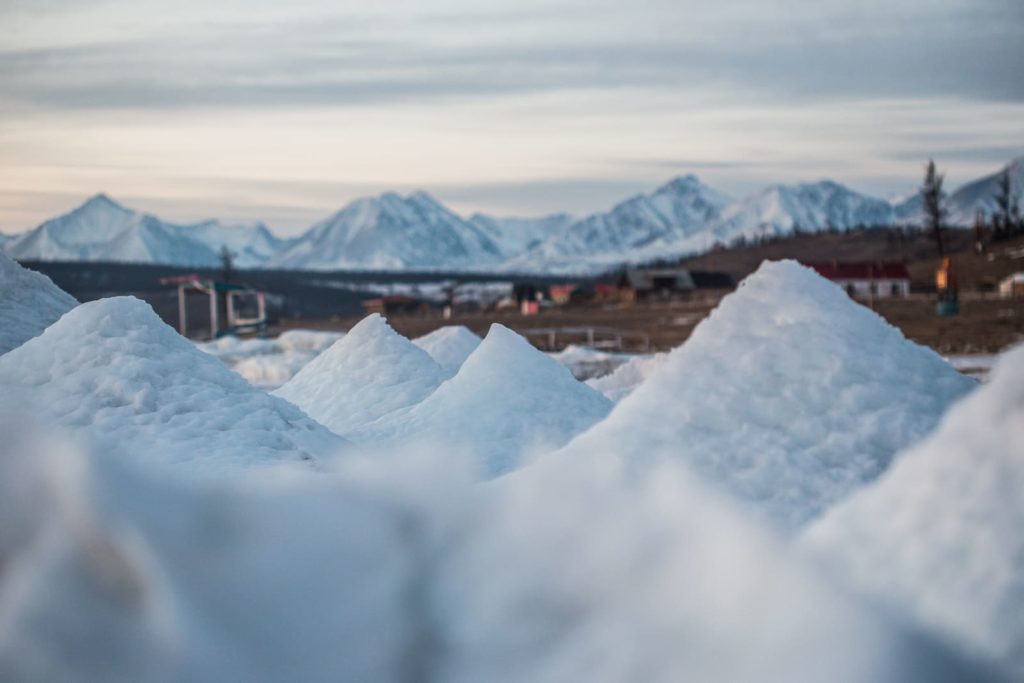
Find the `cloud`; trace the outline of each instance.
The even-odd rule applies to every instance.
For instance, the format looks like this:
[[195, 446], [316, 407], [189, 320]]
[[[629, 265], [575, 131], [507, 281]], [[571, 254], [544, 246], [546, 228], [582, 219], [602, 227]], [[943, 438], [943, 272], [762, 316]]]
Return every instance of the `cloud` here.
[[[792, 17], [788, 25], [743, 4], [745, 15], [687, 18], [693, 3], [641, 3], [618, 31], [608, 24], [622, 15], [600, 7], [574, 25], [571, 5], [538, 10], [470, 11], [388, 17], [333, 17], [284, 21], [213, 22], [170, 37], [143, 33], [135, 38], [0, 51], [0, 93], [10, 101], [52, 108], [126, 108], [348, 106], [471, 97], [486, 98], [547, 91], [717, 88], [736, 101], [942, 95], [1024, 102], [1024, 79], [1019, 78], [1024, 30], [1023, 12], [1001, 2], [981, 2], [971, 11], [918, 8], [886, 23], [884, 14], [867, 23], [859, 13], [836, 27], [836, 13]], [[664, 28], [693, 23], [706, 28], [704, 35], [691, 28], [675, 33]], [[650, 23], [648, 31], [636, 30], [636, 16]]]

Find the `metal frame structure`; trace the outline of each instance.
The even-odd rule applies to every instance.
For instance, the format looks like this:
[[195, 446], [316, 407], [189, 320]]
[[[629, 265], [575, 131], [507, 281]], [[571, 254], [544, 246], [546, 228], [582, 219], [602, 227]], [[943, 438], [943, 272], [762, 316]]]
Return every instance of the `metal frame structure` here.
[[[179, 331], [183, 336], [188, 336], [186, 296], [193, 293], [204, 294], [209, 297], [210, 331], [210, 338], [215, 339], [220, 336], [246, 331], [264, 331], [267, 323], [265, 293], [261, 290], [234, 283], [219, 282], [193, 274], [163, 278], [160, 280], [161, 284], [173, 285], [177, 288]], [[257, 304], [257, 316], [253, 318], [242, 317], [237, 314], [235, 298], [243, 295], [255, 295]], [[222, 292], [225, 296], [226, 308], [226, 325], [222, 331], [219, 324], [219, 296]]]

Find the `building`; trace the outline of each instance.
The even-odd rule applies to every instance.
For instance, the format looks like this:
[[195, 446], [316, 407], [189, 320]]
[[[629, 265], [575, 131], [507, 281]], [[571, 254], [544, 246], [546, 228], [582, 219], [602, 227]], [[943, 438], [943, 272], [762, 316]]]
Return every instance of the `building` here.
[[1017, 272], [1007, 277], [1000, 281], [998, 289], [999, 293], [1002, 298], [1009, 298], [1024, 297], [1024, 272]]
[[370, 299], [364, 300], [363, 305], [366, 314], [378, 313], [387, 317], [395, 315], [424, 315], [433, 311], [430, 303], [424, 300], [404, 295], [387, 295]]
[[820, 275], [844, 288], [851, 297], [875, 297], [882, 298], [907, 296], [910, 292], [910, 277], [905, 264], [890, 262], [832, 262], [826, 263], [805, 263]]
[[621, 300], [629, 302], [642, 300], [655, 297], [667, 298], [673, 295], [694, 290], [696, 286], [688, 269], [680, 267], [667, 267], [663, 268], [629, 268], [622, 272], [618, 281]]

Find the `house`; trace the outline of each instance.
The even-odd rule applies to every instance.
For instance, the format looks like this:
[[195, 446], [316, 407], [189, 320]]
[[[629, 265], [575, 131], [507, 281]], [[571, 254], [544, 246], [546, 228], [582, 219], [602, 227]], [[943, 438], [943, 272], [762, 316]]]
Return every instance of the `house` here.
[[618, 281], [621, 300], [629, 302], [655, 297], [666, 298], [678, 293], [690, 291], [697, 288], [688, 269], [679, 267], [664, 267], [662, 268], [629, 268], [622, 272]]
[[910, 277], [905, 264], [894, 262], [840, 262], [835, 261], [827, 263], [804, 263], [823, 277], [832, 281], [845, 289], [851, 297], [904, 297], [910, 294]]
[[1024, 272], [1017, 272], [1003, 279], [999, 284], [998, 289], [999, 293], [1002, 298], [1009, 298], [1024, 297]]
[[366, 314], [378, 313], [386, 317], [394, 315], [423, 315], [431, 312], [432, 308], [431, 304], [424, 300], [404, 295], [387, 295], [380, 297], [364, 300], [363, 305]]

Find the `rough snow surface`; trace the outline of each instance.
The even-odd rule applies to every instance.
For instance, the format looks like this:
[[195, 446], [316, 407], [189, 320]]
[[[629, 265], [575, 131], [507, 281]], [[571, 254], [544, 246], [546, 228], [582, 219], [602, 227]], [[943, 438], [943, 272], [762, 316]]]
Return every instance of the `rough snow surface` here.
[[0, 252], [0, 355], [7, 352], [39, 334], [79, 302], [59, 288], [45, 275], [24, 268]]
[[933, 436], [901, 455], [881, 480], [830, 511], [804, 533], [804, 545], [861, 588], [982, 653], [996, 657], [1024, 678], [1024, 387], [1024, 346], [1006, 352], [995, 365], [990, 381], [952, 409]]
[[256, 390], [216, 359], [201, 352], [158, 318], [148, 304], [131, 297], [116, 297], [79, 305], [40, 335], [0, 358], [0, 412], [8, 412], [28, 405], [54, 423], [108, 445], [116, 445], [145, 460], [175, 467], [180, 474], [195, 475], [287, 462], [304, 462], [327, 458], [344, 448], [346, 443], [286, 401]]
[[454, 375], [469, 356], [480, 344], [481, 338], [464, 326], [446, 326], [413, 340], [414, 344], [425, 350], [449, 375]]
[[299, 371], [289, 382], [273, 392], [303, 409], [312, 417], [339, 434], [344, 434], [398, 410], [420, 402], [432, 393], [445, 378], [445, 372], [425, 351], [395, 332], [379, 314], [372, 314], [361, 321], [342, 338]]
[[617, 403], [633, 392], [638, 387], [649, 377], [660, 370], [667, 363], [668, 353], [659, 353], [651, 355], [638, 356], [619, 366], [612, 373], [588, 380], [587, 384], [602, 393], [611, 400]]
[[357, 442], [402, 443], [425, 441], [480, 455], [480, 468], [485, 477], [498, 475], [520, 466], [525, 455], [546, 448], [557, 448], [607, 415], [612, 403], [599, 393], [575, 379], [566, 368], [535, 348], [519, 335], [499, 324], [493, 324], [485, 339], [463, 364], [458, 373], [421, 402], [346, 436]]
[[482, 487], [451, 476], [450, 462], [371, 460], [340, 474], [251, 476], [196, 486], [127, 468], [125, 462], [80, 452], [72, 445], [31, 437], [5, 425], [0, 450], [0, 678], [5, 680], [150, 681], [379, 681], [416, 680], [556, 683], [566, 681], [831, 681], [837, 683], [989, 680], [987, 673], [842, 596], [782, 546], [680, 472], [665, 466], [629, 480], [604, 458], [578, 464], [555, 463]]
[[869, 310], [851, 300], [842, 289], [793, 261], [766, 262], [700, 324], [685, 344], [672, 352], [660, 370], [614, 409], [609, 418], [575, 440], [567, 450], [577, 454], [608, 448], [641, 462], [659, 456], [681, 457], [699, 474], [760, 509], [784, 527], [799, 526], [884, 471], [895, 453], [929, 433], [949, 406], [977, 385], [931, 351], [906, 340], [900, 332]]

